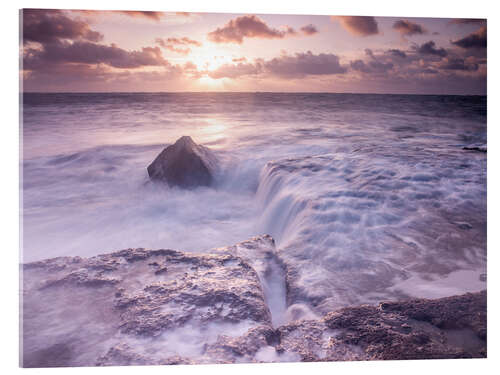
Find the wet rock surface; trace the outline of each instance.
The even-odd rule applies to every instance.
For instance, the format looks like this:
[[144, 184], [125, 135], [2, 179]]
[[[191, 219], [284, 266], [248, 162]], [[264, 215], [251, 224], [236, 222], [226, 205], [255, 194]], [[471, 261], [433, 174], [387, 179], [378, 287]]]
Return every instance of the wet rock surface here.
[[340, 331], [335, 340], [348, 345], [355, 345], [361, 347], [368, 359], [422, 359], [445, 358], [477, 358], [486, 357], [486, 291], [473, 293], [434, 300], [418, 299], [401, 302], [382, 302], [378, 307], [372, 306], [365, 306], [350, 308], [346, 308], [327, 314], [324, 319], [326, 326], [331, 329]]
[[177, 140], [174, 144], [165, 148], [147, 168], [149, 176], [152, 181], [159, 181], [164, 182], [171, 186], [177, 186], [183, 188], [194, 188], [200, 186], [208, 186], [212, 184], [217, 164], [216, 158], [212, 151], [205, 147], [197, 144], [188, 136], [183, 136]]
[[[226, 248], [215, 249], [209, 254], [196, 254], [164, 249], [157, 250], [129, 249], [90, 258], [70, 257], [55, 258], [23, 265], [23, 333], [23, 367], [137, 365], [301, 361], [323, 361], [486, 357], [486, 291], [433, 300], [420, 299], [344, 308], [314, 319], [276, 322], [270, 313], [285, 314], [283, 310], [276, 307], [272, 274], [283, 271], [271, 236], [263, 235]], [[304, 315], [289, 314], [288, 319]]]
[[[255, 326], [271, 326], [271, 317], [257, 273], [243, 258], [222, 250], [215, 254], [197, 254], [168, 250], [128, 249], [87, 259], [76, 257], [56, 258], [23, 265], [23, 318], [24, 364], [28, 367], [60, 365], [69, 366], [130, 363], [163, 363], [167, 358], [179, 356], [178, 351], [197, 357], [201, 355], [205, 344], [216, 340], [219, 334], [240, 335]], [[61, 352], [56, 347], [64, 344], [68, 349], [64, 362], [57, 362]], [[185, 349], [176, 347], [184, 340], [190, 341]], [[43, 361], [39, 354], [43, 351]]]
[[278, 333], [270, 326], [260, 326], [249, 330], [244, 334], [238, 337], [232, 337], [224, 335], [219, 336], [216, 342], [207, 346], [206, 354], [212, 358], [216, 359], [218, 363], [254, 362], [258, 362], [257, 355], [263, 348], [271, 347], [274, 352], [273, 345], [277, 344], [279, 340]]
[[305, 320], [293, 322], [279, 328], [279, 332], [280, 342], [277, 348], [278, 352], [289, 352], [296, 353], [302, 361], [312, 362], [317, 361], [338, 361], [361, 360], [367, 359], [362, 349], [356, 346], [336, 340], [335, 338], [338, 332], [330, 329], [321, 318], [317, 320]]

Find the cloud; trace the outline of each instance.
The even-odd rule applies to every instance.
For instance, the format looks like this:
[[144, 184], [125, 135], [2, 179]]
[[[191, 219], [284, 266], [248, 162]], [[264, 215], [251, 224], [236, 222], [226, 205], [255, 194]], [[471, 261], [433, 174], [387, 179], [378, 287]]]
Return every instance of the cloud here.
[[290, 77], [302, 77], [308, 75], [319, 75], [342, 74], [347, 71], [346, 67], [340, 65], [338, 56], [328, 53], [321, 53], [317, 55], [314, 54], [310, 51], [303, 53], [297, 53], [293, 56], [285, 55], [266, 61], [263, 65], [267, 72], [277, 76]]
[[260, 63], [253, 64], [249, 63], [240, 63], [236, 64], [225, 64], [221, 66], [216, 70], [207, 72], [208, 76], [214, 79], [227, 78], [232, 78], [232, 79], [247, 75], [252, 75], [260, 73], [262, 69], [262, 67]]
[[423, 68], [417, 71], [418, 73], [429, 74], [436, 74], [440, 73], [436, 70], [431, 68]]
[[135, 18], [143, 18], [156, 21], [160, 21], [165, 15], [165, 12], [151, 11], [136, 11], [114, 10], [110, 11], [96, 10], [75, 10], [71, 12], [75, 12], [87, 15], [110, 14], [119, 14]]
[[[23, 18], [25, 39], [22, 47], [23, 61], [23, 86], [25, 90], [51, 91], [110, 91], [199, 90], [201, 85], [196, 79], [207, 76], [215, 79], [230, 78], [220, 86], [226, 89], [278, 90], [329, 90], [333, 83], [335, 90], [360, 91], [411, 91], [428, 92], [485, 93], [486, 80], [486, 26], [478, 22], [466, 22], [471, 24], [478, 23], [477, 31], [460, 39], [452, 40], [449, 48], [442, 48], [433, 41], [400, 49], [365, 49], [365, 56], [357, 57], [344, 61], [337, 54], [310, 52], [282, 54], [274, 58], [252, 60], [243, 54], [235, 54], [228, 62], [211, 71], [184, 60], [178, 65], [174, 65], [163, 57], [164, 49], [185, 55], [193, 49], [202, 46], [202, 42], [182, 36], [158, 38], [155, 45], [128, 51], [115, 44], [103, 43], [103, 35], [93, 28], [92, 18], [76, 11], [44, 10], [28, 10], [23, 12]], [[304, 37], [318, 33], [317, 27], [311, 24], [294, 29], [286, 25], [273, 28], [256, 16], [235, 17], [224, 26], [210, 33], [221, 43], [242, 43], [248, 38], [281, 39], [291, 37]], [[374, 17], [345, 17], [338, 19], [346, 29], [357, 35], [374, 35], [379, 31]], [[132, 13], [123, 13], [125, 17], [140, 17], [153, 21], [159, 16]], [[371, 18], [376, 27], [360, 27], [359, 19]], [[147, 22], [121, 18], [124, 22], [143, 23]], [[164, 17], [185, 18], [168, 12]], [[411, 31], [399, 31], [404, 35], [410, 35]], [[404, 30], [416, 30], [413, 26]], [[346, 19], [358, 20], [353, 22]]]
[[191, 48], [187, 47], [182, 48], [176, 46], [193, 46], [198, 47], [202, 46], [202, 43], [184, 36], [183, 38], [168, 38], [164, 39], [160, 38], [156, 38], [155, 42], [162, 47], [173, 52], [178, 53], [185, 55], [189, 54], [191, 52]]
[[390, 55], [402, 58], [406, 58], [407, 56], [407, 54], [405, 52], [398, 49], [390, 49], [386, 51]]
[[105, 65], [69, 64], [62, 65], [48, 65], [45, 70], [29, 71], [23, 73], [23, 89], [26, 91], [31, 91], [88, 92], [133, 91], [139, 89], [145, 91], [144, 86], [148, 87], [147, 91], [163, 91], [167, 88], [179, 89], [183, 87], [188, 83], [192, 81], [186, 82], [183, 67], [169, 65], [155, 71], [125, 70], [116, 71]]
[[166, 45], [162, 47], [172, 52], [178, 53], [184, 55], [188, 55], [191, 51], [191, 49], [189, 48], [179, 48], [172, 45]]
[[255, 15], [246, 15], [230, 20], [225, 26], [208, 33], [208, 39], [213, 42], [218, 43], [233, 43], [242, 44], [245, 38], [279, 39], [281, 39], [288, 35], [292, 35], [296, 32], [293, 29], [289, 28], [285, 31], [271, 28], [263, 21]]
[[190, 45], [198, 47], [202, 46], [202, 43], [192, 39], [187, 38], [189, 37], [184, 37], [182, 38], [168, 38], [166, 39], [166, 43], [170, 44], [185, 45]]
[[378, 57], [377, 58], [371, 49], [365, 49], [365, 53], [371, 60], [367, 62], [359, 59], [354, 61], [351, 61], [350, 66], [352, 70], [357, 71], [364, 73], [371, 74], [375, 73], [378, 74], [385, 73], [390, 70], [393, 69], [394, 65], [391, 61], [387, 62], [380, 61]]
[[394, 65], [393, 63], [384, 63], [376, 61], [371, 61], [366, 63], [362, 60], [354, 60], [356, 61], [351, 61], [350, 65], [353, 70], [358, 71], [365, 73], [384, 73], [392, 69]]
[[23, 30], [22, 35], [23, 39], [23, 43], [31, 42], [46, 43], [53, 43], [63, 39], [72, 40], [82, 39], [95, 42], [103, 39], [103, 35], [100, 33], [91, 29], [88, 23], [81, 20], [75, 20], [68, 17], [60, 10], [23, 9], [22, 13], [23, 23]]
[[[486, 86], [486, 70], [484, 59], [473, 56], [464, 57], [456, 54], [456, 50], [447, 51], [448, 56], [444, 57], [431, 54], [422, 54], [418, 52], [419, 46], [415, 46], [406, 51], [390, 49], [383, 51], [365, 50], [366, 59], [351, 60], [350, 67], [351, 73], [346, 74], [341, 81], [348, 83], [352, 87], [363, 87], [364, 92], [380, 92], [407, 93], [412, 92], [416, 93], [457, 94], [484, 94]], [[434, 45], [428, 45], [434, 50], [441, 51]], [[407, 57], [402, 57], [403, 52]]]
[[47, 64], [44, 69], [36, 70], [23, 71], [23, 86], [25, 91], [51, 91], [49, 90], [64, 91], [79, 90], [83, 91], [88, 87], [89, 83], [96, 82], [107, 82], [110, 75], [108, 66], [95, 66], [83, 64], [73, 64], [61, 65]]
[[165, 66], [169, 64], [163, 57], [159, 47], [144, 47], [140, 50], [130, 51], [125, 50], [113, 44], [111, 46], [82, 41], [76, 41], [72, 43], [68, 42], [61, 42], [44, 45], [44, 49], [26, 49], [23, 58], [24, 69], [31, 70], [44, 70], [48, 65], [59, 64], [85, 64], [89, 65], [104, 64], [114, 68], [127, 69], [133, 69], [145, 66]]
[[157, 21], [161, 20], [164, 14], [164, 12], [150, 11], [117, 11], [118, 13], [133, 17], [145, 18]]
[[478, 64], [472, 61], [468, 61], [467, 59], [459, 58], [444, 58], [443, 61], [439, 63], [438, 67], [442, 69], [448, 70], [469, 71], [477, 71], [479, 66], [478, 65]]
[[289, 79], [300, 78], [307, 76], [312, 76], [342, 74], [347, 73], [347, 68], [339, 64], [339, 59], [336, 55], [323, 53], [316, 55], [309, 51], [304, 53], [297, 53], [294, 55], [284, 55], [268, 60], [259, 59], [252, 63], [245, 63], [243, 59], [239, 64], [226, 64], [213, 71], [206, 72], [210, 77], [215, 79], [224, 78], [236, 78], [247, 75], [255, 75], [270, 76]]
[[411, 22], [407, 20], [397, 20], [393, 25], [393, 29], [394, 29], [403, 35], [408, 36], [410, 36], [418, 34], [424, 34], [427, 32], [425, 28], [418, 24]]
[[436, 45], [434, 41], [430, 41], [428, 42], [416, 47], [416, 51], [420, 54], [425, 55], [433, 55], [443, 57], [447, 56], [447, 51], [443, 48], [436, 48]]
[[454, 19], [449, 22], [451, 24], [484, 24], [486, 21], [486, 19], [481, 19], [463, 18], [456, 18], [458, 19]]
[[479, 30], [461, 39], [450, 42], [453, 44], [465, 49], [474, 48], [487, 48], [487, 31], [486, 26], [482, 26]]
[[377, 35], [379, 31], [377, 22], [374, 17], [368, 16], [333, 16], [331, 17], [334, 21], [335, 19], [339, 20], [342, 26], [353, 35], [364, 36]]
[[184, 69], [187, 70], [197, 70], [197, 67], [193, 62], [189, 61], [184, 64]]
[[[139, 50], [129, 51], [121, 48], [114, 44], [108, 45], [95, 43], [103, 39], [103, 35], [91, 29], [88, 23], [78, 18], [68, 18], [67, 11], [55, 10], [49, 10], [27, 9], [22, 12], [23, 22], [24, 47], [22, 50], [23, 58], [23, 72], [29, 75], [53, 74], [54, 78], [60, 74], [68, 76], [72, 72], [81, 72], [86, 75], [91, 74], [102, 74], [103, 67], [123, 69], [135, 69], [147, 66], [165, 67], [172, 66], [163, 57], [159, 47], [144, 47]], [[135, 17], [139, 13], [144, 17], [153, 17], [149, 12], [132, 12]], [[27, 43], [35, 42], [40, 45], [33, 46]], [[107, 72], [108, 75], [113, 73]]]
[[302, 26], [300, 30], [306, 35], [313, 35], [319, 32], [317, 28], [313, 24], [309, 24], [309, 25]]
[[458, 55], [448, 56], [437, 61], [431, 57], [422, 56], [414, 49], [410, 49], [406, 52], [407, 58], [401, 58], [386, 50], [365, 50], [365, 60], [360, 63], [355, 60], [348, 65], [335, 64], [335, 55], [327, 54], [329, 57], [322, 63], [320, 56], [309, 52], [291, 55], [282, 55], [270, 60], [259, 59], [249, 62], [243, 60], [233, 64], [226, 64], [213, 71], [199, 70], [195, 64], [188, 62], [178, 65], [166, 64], [150, 70], [134, 69], [116, 69], [105, 63], [98, 64], [49, 62], [43, 65], [43, 69], [28, 70], [23, 73], [24, 90], [29, 91], [159, 91], [200, 90], [196, 80], [206, 75], [215, 79], [232, 78], [224, 83], [224, 87], [230, 90], [245, 89], [266, 91], [340, 91], [396, 93], [425, 93], [486, 94], [486, 77], [485, 60], [471, 56], [461, 59]]

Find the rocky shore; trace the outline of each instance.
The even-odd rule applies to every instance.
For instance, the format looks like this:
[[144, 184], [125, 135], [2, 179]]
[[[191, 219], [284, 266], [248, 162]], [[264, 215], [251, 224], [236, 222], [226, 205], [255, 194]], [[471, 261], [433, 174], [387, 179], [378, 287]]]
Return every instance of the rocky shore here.
[[287, 270], [278, 257], [272, 237], [265, 235], [228, 247], [214, 250], [208, 254], [197, 254], [165, 249], [155, 250], [129, 249], [90, 258], [62, 257], [21, 265], [23, 275], [22, 312], [23, 367], [42, 367], [112, 365], [144, 365], [294, 361], [319, 361], [453, 358], [486, 358], [486, 291], [432, 300], [418, 299], [342, 308], [320, 317], [287, 313], [287, 318], [278, 325], [277, 313], [286, 313], [276, 307], [276, 297], [271, 290], [277, 286], [274, 276]]

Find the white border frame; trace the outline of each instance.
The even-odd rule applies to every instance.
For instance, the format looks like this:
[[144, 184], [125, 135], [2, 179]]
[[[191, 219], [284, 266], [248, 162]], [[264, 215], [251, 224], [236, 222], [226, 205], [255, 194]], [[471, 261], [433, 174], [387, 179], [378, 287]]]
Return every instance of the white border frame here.
[[[344, 2], [314, 0], [302, 1], [291, 0], [283, 1], [255, 0], [239, 3], [229, 0], [184, 0], [178, 5], [158, 0], [122, 1], [100, 0], [54, 0], [20, 1], [3, 4], [2, 21], [2, 83], [1, 98], [2, 108], [0, 160], [2, 176], [0, 200], [2, 244], [1, 251], [1, 314], [0, 369], [5, 373], [29, 372], [29, 374], [41, 374], [60, 373], [85, 374], [89, 371], [108, 374], [132, 374], [139, 371], [151, 374], [164, 374], [166, 370], [171, 374], [223, 374], [263, 372], [285, 372], [293, 375], [308, 371], [324, 374], [335, 372], [354, 374], [412, 374], [453, 372], [454, 374], [489, 373], [494, 368], [499, 368], [498, 331], [500, 317], [497, 298], [498, 280], [496, 269], [498, 265], [498, 237], [495, 230], [498, 225], [499, 192], [498, 173], [499, 108], [498, 80], [500, 68], [498, 52], [498, 26], [500, 14], [493, 1], [479, 0], [474, 2], [454, 0], [421, 0], [413, 2], [397, 0], [351, 0]], [[18, 368], [19, 318], [18, 304], [19, 220], [19, 95], [19, 75], [18, 12], [19, 8], [105, 9], [242, 13], [310, 14], [327, 15], [363, 15], [388, 16], [488, 18], [488, 150], [488, 295], [488, 359], [472, 360], [446, 360], [308, 363], [241, 365], [209, 365], [153, 367], [71, 368], [25, 370]]]

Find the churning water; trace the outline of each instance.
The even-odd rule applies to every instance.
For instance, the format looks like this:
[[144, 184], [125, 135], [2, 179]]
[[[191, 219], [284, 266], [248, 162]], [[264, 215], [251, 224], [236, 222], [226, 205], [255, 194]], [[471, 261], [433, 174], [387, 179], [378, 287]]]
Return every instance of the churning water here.
[[[484, 288], [486, 261], [486, 153], [463, 150], [463, 146], [486, 145], [486, 97], [328, 94], [219, 93], [138, 94], [23, 94], [22, 196], [23, 262], [68, 255], [89, 256], [130, 247], [165, 248], [197, 252], [232, 244], [266, 232], [276, 239], [278, 251], [290, 271], [295, 288], [291, 303], [307, 302], [321, 312], [342, 305], [408, 295], [436, 297]], [[215, 151], [221, 163], [215, 187], [183, 190], [149, 184], [146, 168], [161, 150], [184, 134]]]

